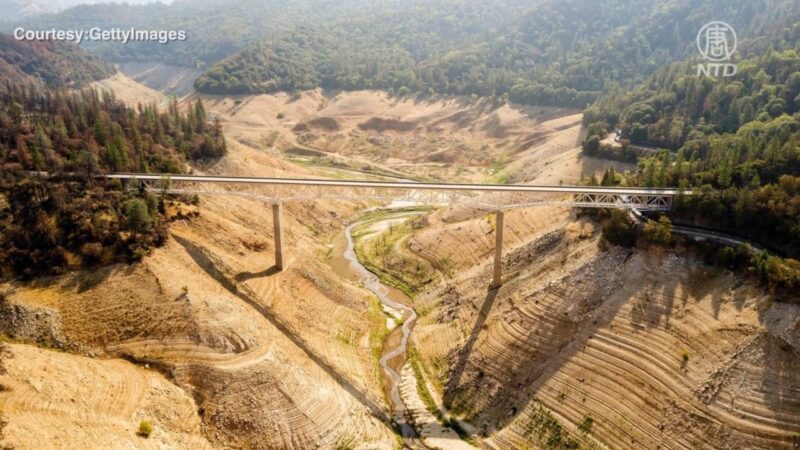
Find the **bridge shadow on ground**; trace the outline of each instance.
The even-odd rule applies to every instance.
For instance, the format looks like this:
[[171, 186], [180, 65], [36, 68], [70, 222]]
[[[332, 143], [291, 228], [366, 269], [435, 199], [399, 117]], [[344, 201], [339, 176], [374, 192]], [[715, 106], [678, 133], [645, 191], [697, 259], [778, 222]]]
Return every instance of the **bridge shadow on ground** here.
[[[582, 350], [599, 330], [608, 327], [615, 319], [624, 305], [639, 291], [623, 285], [618, 285], [610, 295], [597, 288], [586, 293], [587, 286], [580, 284], [581, 273], [577, 273], [560, 288], [544, 286], [524, 295], [526, 285], [535, 284], [536, 273], [518, 278], [508, 273], [508, 279], [503, 287], [488, 292], [483, 301], [469, 337], [458, 353], [443, 394], [444, 405], [456, 411], [468, 411], [466, 419], [479, 427], [479, 433], [488, 436], [504, 428], [518, 416], [566, 363]], [[518, 342], [509, 342], [516, 353], [493, 360], [486, 352], [485, 346], [477, 345], [482, 332], [487, 333], [486, 323], [495, 306], [510, 301], [542, 304], [557, 308], [546, 316], [523, 314], [517, 305], [507, 312], [513, 315], [514, 328], [522, 333]], [[591, 310], [590, 316], [577, 322], [570, 319], [559, 304], [586, 297], [578, 302]], [[628, 263], [622, 259], [603, 261], [602, 257], [592, 263], [596, 267], [618, 263], [618, 270], [628, 270]], [[662, 312], [667, 323], [670, 312], [665, 308]], [[550, 264], [543, 255], [538, 254], [541, 263]], [[664, 291], [671, 292], [676, 287], [667, 285]], [[558, 255], [556, 251], [545, 251], [551, 255]], [[527, 252], [526, 246], [518, 250]]]
[[[725, 276], [705, 269], [685, 270], [696, 265], [670, 262], [670, 255], [641, 254], [629, 259], [619, 249], [596, 256], [583, 270], [576, 270], [560, 283], [534, 288], [538, 274], [533, 270], [517, 278], [509, 270], [506, 284], [498, 291], [490, 291], [479, 304], [477, 294], [468, 295], [469, 287], [443, 297], [444, 302], [452, 301], [459, 305], [474, 301], [476, 310], [470, 334], [454, 356], [444, 395], [445, 405], [457, 412], [466, 411], [466, 419], [479, 427], [480, 434], [491, 435], [506, 427], [537, 399], [547, 406], [557, 398], [614, 381], [614, 374], [589, 371], [581, 365], [600, 357], [596, 347], [588, 360], [580, 356], [574, 365], [569, 362], [582, 352], [598, 333], [605, 335], [604, 342], [614, 343], [618, 334], [624, 342], [627, 332], [647, 336], [671, 336], [680, 342], [673, 347], [680, 350], [681, 345], [698, 345], [696, 338], [681, 337], [688, 324], [680, 312], [695, 304], [716, 320], [723, 304], [732, 311], [742, 311], [747, 290], [724, 300], [721, 295], [737, 285]], [[736, 386], [748, 367], [759, 366], [764, 375], [750, 390], [764, 393], [764, 416], [778, 415], [789, 432], [800, 432], [800, 427], [791, 423], [800, 403], [797, 349], [792, 344], [766, 334], [749, 344], [752, 350], [740, 354], [738, 366], [724, 380]], [[653, 408], [666, 407], [670, 401], [669, 394], [663, 392], [652, 395]], [[633, 367], [642, 355], [627, 349], [620, 358]], [[538, 257], [543, 265], [552, 264], [558, 252], [539, 252]], [[620, 425], [616, 432], [631, 442], [641, 437]], [[633, 369], [629, 376], [641, 383], [654, 385], [646, 376]], [[678, 406], [689, 417], [695, 407], [704, 408], [689, 401]], [[572, 320], [565, 312], [571, 308], [582, 312]], [[499, 314], [512, 325], [498, 325]], [[604, 283], [590, 282], [592, 274]], [[587, 406], [586, 414], [592, 414], [594, 406]], [[676, 353], [665, 357], [678, 359], [680, 355]], [[523, 303], [530, 307], [522, 312]], [[730, 354], [739, 354], [735, 347]], [[669, 345], [660, 350], [670, 351]]]
[[[246, 286], [239, 285], [225, 274], [226, 266], [216, 258], [206, 249], [182, 237], [173, 235], [176, 241], [181, 245], [200, 268], [232, 294], [239, 298], [253, 308], [285, 336], [311, 360], [347, 392], [369, 410], [372, 415], [387, 424], [392, 423], [383, 408], [373, 402], [370, 398], [334, 367], [323, 357], [317, 354], [290, 326], [286, 324], [267, 307], [259, 301], [256, 294]], [[250, 274], [241, 278], [246, 279], [253, 278], [257, 274]], [[272, 268], [264, 272], [271, 272]]]
[[[460, 386], [462, 377], [470, 356], [473, 352], [473, 348], [487, 319], [500, 290], [499, 288], [490, 288], [480, 309], [479, 314], [468, 339], [460, 353], [458, 360], [453, 367], [453, 374], [449, 379], [448, 387], [456, 388]], [[447, 398], [444, 403], [447, 404]]]
[[238, 282], [244, 282], [253, 279], [269, 277], [277, 274], [281, 271], [275, 264], [269, 268], [263, 271], [254, 273], [252, 272], [243, 272], [235, 275], [234, 279]]
[[763, 393], [765, 402], [771, 411], [781, 418], [784, 427], [793, 434], [793, 442], [794, 448], [800, 448], [800, 420], [797, 420], [800, 415], [800, 375], [800, 349], [794, 347], [782, 337], [765, 333], [762, 337], [754, 340], [751, 345], [759, 347], [754, 353], [759, 354], [764, 375], [761, 379], [757, 390]]

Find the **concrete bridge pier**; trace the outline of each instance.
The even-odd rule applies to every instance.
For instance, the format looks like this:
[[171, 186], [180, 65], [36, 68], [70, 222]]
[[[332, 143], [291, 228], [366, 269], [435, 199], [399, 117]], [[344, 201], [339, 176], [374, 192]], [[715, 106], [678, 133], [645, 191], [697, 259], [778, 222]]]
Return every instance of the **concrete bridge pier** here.
[[491, 286], [494, 289], [502, 286], [502, 267], [503, 245], [504, 219], [504, 211], [498, 210], [496, 214], [495, 234], [496, 238], [495, 248], [494, 263], [493, 278]]
[[278, 201], [278, 202], [272, 204], [275, 248], [275, 266], [278, 271], [283, 271], [284, 267], [283, 240], [282, 226], [281, 222], [282, 214], [282, 203]]

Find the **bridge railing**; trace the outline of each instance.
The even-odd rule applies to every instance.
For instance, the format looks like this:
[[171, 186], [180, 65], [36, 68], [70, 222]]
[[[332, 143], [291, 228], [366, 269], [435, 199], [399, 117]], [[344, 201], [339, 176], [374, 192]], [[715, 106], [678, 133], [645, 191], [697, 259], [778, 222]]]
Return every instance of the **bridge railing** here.
[[494, 267], [492, 285], [496, 288], [501, 286], [504, 213], [508, 209], [542, 205], [560, 205], [589, 208], [616, 208], [643, 211], [666, 211], [671, 209], [674, 197], [681, 194], [678, 190], [672, 189], [599, 187], [593, 186], [562, 186], [496, 185], [326, 180], [176, 175], [110, 174], [103, 177], [123, 181], [129, 188], [176, 194], [221, 195], [245, 197], [272, 203], [274, 227], [276, 268], [283, 271], [285, 260], [283, 245], [281, 219], [282, 203], [326, 199], [361, 201], [398, 201], [418, 204], [443, 205], [465, 204], [492, 211], [496, 214]]
[[593, 208], [620, 208], [647, 211], [666, 211], [671, 209], [676, 190], [636, 188], [627, 189], [581, 186], [492, 185], [403, 182], [399, 183], [331, 180], [318, 180], [254, 178], [134, 175], [109, 175], [109, 178], [121, 179], [131, 188], [143, 188], [150, 191], [192, 195], [218, 195], [235, 196], [277, 203], [320, 200], [375, 201], [395, 201], [433, 205], [448, 205], [465, 204], [487, 209], [508, 209], [544, 205], [558, 205]]

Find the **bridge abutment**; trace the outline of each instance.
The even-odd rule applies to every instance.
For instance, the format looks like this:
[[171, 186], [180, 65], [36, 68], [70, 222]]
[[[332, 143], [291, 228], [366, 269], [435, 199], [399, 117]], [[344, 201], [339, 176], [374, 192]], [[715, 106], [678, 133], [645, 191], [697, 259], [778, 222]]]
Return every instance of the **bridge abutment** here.
[[502, 267], [503, 245], [504, 221], [504, 212], [501, 210], [497, 210], [496, 215], [495, 233], [496, 239], [495, 248], [494, 263], [493, 278], [491, 286], [493, 288], [499, 288], [502, 284]]
[[274, 233], [275, 255], [275, 267], [281, 272], [284, 268], [283, 237], [281, 219], [282, 221], [282, 203], [278, 202], [272, 204]]

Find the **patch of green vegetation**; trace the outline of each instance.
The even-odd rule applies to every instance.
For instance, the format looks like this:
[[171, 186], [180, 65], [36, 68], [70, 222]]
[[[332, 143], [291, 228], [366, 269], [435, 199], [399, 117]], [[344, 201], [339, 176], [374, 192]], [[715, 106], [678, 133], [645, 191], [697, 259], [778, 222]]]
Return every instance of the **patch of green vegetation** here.
[[387, 219], [396, 216], [410, 215], [433, 211], [435, 209], [431, 207], [413, 206], [408, 206], [408, 207], [385, 209], [376, 209], [365, 212], [360, 218], [360, 222], [364, 224], [369, 223], [373, 223]]
[[438, 356], [433, 358], [430, 362], [432, 369], [437, 375], [431, 376], [431, 381], [437, 389], [442, 390], [446, 381], [449, 367], [445, 356]]
[[146, 438], [150, 436], [152, 434], [153, 430], [153, 426], [152, 426], [151, 422], [150, 422], [146, 420], [141, 420], [143, 421], [140, 421], [137, 433], [138, 435]]
[[541, 402], [534, 400], [533, 405], [533, 411], [530, 416], [530, 419], [525, 429], [524, 436], [532, 438], [545, 449], [560, 450], [565, 449], [574, 450], [583, 449], [581, 443], [574, 439], [561, 423]]
[[335, 334], [334, 339], [346, 345], [351, 346], [355, 346], [357, 341], [358, 335], [356, 331], [351, 329], [344, 329], [340, 330]]
[[452, 258], [448, 257], [443, 257], [436, 262], [437, 268], [440, 271], [447, 277], [453, 277], [455, 270], [454, 270], [456, 265]]
[[[609, 212], [609, 216], [603, 223], [602, 231], [604, 239], [613, 244], [624, 247], [633, 247], [635, 244], [635, 228], [634, 224], [624, 211], [617, 210], [613, 210]], [[600, 213], [595, 214], [596, 218]]]
[[[386, 318], [380, 300], [376, 297], [371, 295], [367, 298], [368, 308], [367, 314], [369, 326], [369, 346], [373, 373], [376, 378], [381, 392], [385, 392], [382, 388], [384, 374], [381, 368], [380, 363], [384, 344], [390, 333], [386, 326]], [[384, 399], [389, 404], [389, 398]]]
[[504, 172], [501, 172], [496, 174], [491, 178], [491, 182], [494, 184], [507, 184], [510, 178], [510, 175]]
[[668, 245], [673, 242], [672, 229], [672, 224], [669, 218], [665, 215], [661, 215], [658, 221], [649, 220], [644, 227], [644, 236], [650, 241], [657, 244]]
[[580, 424], [578, 428], [581, 432], [585, 433], [589, 433], [591, 430], [594, 423], [594, 420], [592, 416], [588, 415], [586, 415], [583, 420]]
[[323, 233], [317, 228], [312, 224], [307, 224], [306, 227], [313, 236], [317, 238], [321, 237]]
[[417, 382], [417, 389], [420, 396], [428, 411], [435, 416], [440, 423], [445, 424], [446, 419], [437, 406], [425, 382], [425, 378], [418, 350], [413, 346], [409, 347], [408, 358], [416, 378]]
[[356, 443], [354, 437], [347, 435], [339, 437], [333, 448], [336, 450], [352, 450], [356, 448], [355, 445]]
[[684, 363], [686, 363], [688, 362], [690, 358], [690, 354], [688, 350], [689, 349], [683, 349], [681, 353], [681, 358]]
[[[413, 298], [422, 287], [432, 282], [434, 277], [427, 263], [419, 258], [407, 254], [404, 250], [411, 251], [407, 249], [398, 249], [399, 241], [409, 236], [415, 229], [409, 217], [421, 214], [429, 210], [428, 208], [404, 208], [400, 209], [370, 211], [364, 216], [360, 223], [353, 231], [352, 235], [356, 242], [355, 251], [358, 258], [362, 265], [378, 277], [382, 283], [395, 287]], [[378, 232], [373, 231], [371, 227], [380, 222], [404, 217], [408, 219], [400, 223], [392, 224], [386, 229]]]
[[380, 280], [382, 284], [388, 285], [396, 288], [412, 299], [416, 294], [417, 291], [401, 280], [394, 277], [383, 270], [383, 268], [375, 264], [362, 260], [361, 254], [359, 254], [359, 258], [366, 269], [376, 275]]
[[352, 171], [363, 174], [379, 181], [392, 181], [400, 178], [422, 182], [427, 181], [432, 181], [431, 179], [410, 174], [389, 171], [369, 165], [364, 165], [356, 167], [351, 166], [344, 162], [327, 156], [321, 156], [325, 153], [314, 150], [293, 149], [283, 153], [285, 158], [295, 164], [311, 168], [320, 168], [331, 169], [325, 173], [328, 178], [341, 179], [353, 178]]
[[505, 171], [508, 162], [501, 158], [494, 161], [488, 168], [486, 172], [489, 178], [488, 182], [495, 184], [506, 184], [511, 176]]
[[445, 417], [434, 401], [433, 397], [427, 386], [426, 379], [419, 354], [416, 348], [412, 346], [409, 349], [409, 354], [408, 359], [415, 376], [417, 386], [417, 390], [428, 411], [435, 416], [438, 421], [443, 425], [452, 429], [458, 434], [461, 439], [471, 444], [475, 445], [476, 443], [456, 419]]

